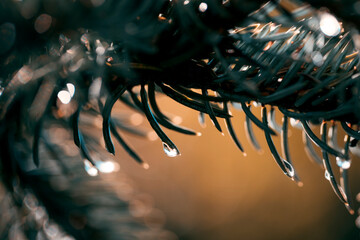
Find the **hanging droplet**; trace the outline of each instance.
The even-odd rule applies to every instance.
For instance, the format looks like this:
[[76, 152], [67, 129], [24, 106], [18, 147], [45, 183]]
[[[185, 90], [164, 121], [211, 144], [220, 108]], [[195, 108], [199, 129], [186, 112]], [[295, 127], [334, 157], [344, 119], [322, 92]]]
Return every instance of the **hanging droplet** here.
[[292, 178], [295, 176], [295, 171], [292, 165], [293, 164], [291, 164], [287, 161], [283, 159], [283, 162], [289, 176]]
[[328, 171], [326, 169], [325, 171], [325, 178], [330, 181], [330, 175]]
[[180, 153], [177, 148], [171, 148], [167, 143], [163, 142], [163, 148], [165, 153], [170, 157], [175, 157], [179, 155], [180, 155]]
[[98, 169], [95, 167], [86, 159], [85, 161], [84, 159], [84, 168], [87, 173], [89, 174], [87, 175], [93, 176], [97, 176], [98, 174]]
[[336, 162], [339, 167], [343, 169], [349, 169], [351, 165], [351, 160], [349, 159], [345, 159], [338, 157], [336, 157]]

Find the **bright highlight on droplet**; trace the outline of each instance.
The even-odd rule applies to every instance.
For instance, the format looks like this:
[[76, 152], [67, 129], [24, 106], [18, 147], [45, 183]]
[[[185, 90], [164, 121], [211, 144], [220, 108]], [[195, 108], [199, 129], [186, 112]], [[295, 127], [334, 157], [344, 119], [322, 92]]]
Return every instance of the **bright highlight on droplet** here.
[[240, 69], [240, 71], [247, 71], [250, 67], [247, 65], [243, 65]]
[[90, 176], [96, 176], [98, 175], [98, 171], [97, 168], [94, 167], [88, 160], [84, 160], [84, 166], [85, 170], [88, 174]]
[[70, 96], [73, 97], [75, 93], [75, 87], [72, 83], [68, 83], [66, 84], [69, 94], [70, 92]]
[[330, 181], [330, 175], [328, 171], [326, 169], [325, 171], [325, 178]]
[[341, 25], [333, 15], [326, 13], [325, 13], [321, 15], [320, 22], [320, 28], [323, 33], [328, 36], [336, 36], [340, 33], [341, 29]]
[[201, 2], [203, 3], [200, 3], [199, 7], [199, 11], [201, 12], [205, 12], [207, 10], [208, 6], [205, 2]]
[[61, 103], [66, 104], [70, 103], [71, 99], [71, 95], [69, 91], [64, 90], [60, 90], [62, 91], [59, 91], [57, 96], [58, 98], [61, 102]]
[[103, 173], [111, 173], [119, 170], [119, 165], [117, 163], [110, 161], [98, 161], [97, 163], [96, 161], [96, 166], [99, 171]]
[[167, 143], [163, 142], [163, 147], [164, 151], [167, 155], [167, 156], [171, 157], [175, 157], [181, 154], [179, 152], [176, 148], [171, 148]]
[[343, 159], [339, 157], [336, 157], [336, 162], [339, 167], [343, 169], [349, 169], [351, 165], [351, 160], [347, 159]]
[[293, 167], [288, 161], [284, 160], [283, 160], [285, 167], [289, 176], [292, 178], [295, 176], [295, 171]]
[[183, 4], [185, 5], [189, 4], [190, 1], [189, 0], [185, 0]]

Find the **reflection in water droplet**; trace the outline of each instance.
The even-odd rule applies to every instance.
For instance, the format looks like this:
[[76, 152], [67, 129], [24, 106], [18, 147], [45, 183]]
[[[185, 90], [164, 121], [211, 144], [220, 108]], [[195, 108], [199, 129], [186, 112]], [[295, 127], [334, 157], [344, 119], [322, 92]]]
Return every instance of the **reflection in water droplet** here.
[[288, 161], [284, 160], [283, 160], [285, 167], [287, 170], [288, 174], [290, 177], [294, 177], [295, 175], [295, 171], [293, 167]]
[[165, 153], [170, 157], [175, 157], [181, 154], [179, 152], [176, 148], [171, 148], [167, 143], [163, 142], [163, 148]]
[[351, 160], [349, 159], [345, 159], [338, 157], [336, 157], [336, 162], [339, 167], [343, 169], [349, 169], [351, 165]]
[[97, 176], [98, 174], [98, 169], [96, 169], [87, 159], [85, 160], [84, 161], [84, 165], [85, 171], [89, 174], [87, 175], [93, 176]]
[[326, 169], [325, 171], [325, 178], [330, 181], [330, 175], [328, 171]]

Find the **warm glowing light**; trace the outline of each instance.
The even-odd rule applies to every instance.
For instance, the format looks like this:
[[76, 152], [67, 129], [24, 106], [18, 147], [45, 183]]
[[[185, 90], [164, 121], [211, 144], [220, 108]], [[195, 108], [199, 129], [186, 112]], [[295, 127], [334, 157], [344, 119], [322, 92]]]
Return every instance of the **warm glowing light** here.
[[190, 1], [189, 0], [185, 0], [184, 2], [184, 6], [185, 5], [189, 4]]
[[333, 15], [326, 13], [324, 14], [322, 14], [320, 21], [320, 28], [323, 33], [328, 36], [336, 36], [340, 33], [341, 29], [341, 25]]
[[60, 103], [66, 104], [70, 103], [71, 99], [71, 95], [69, 91], [63, 90], [61, 91], [59, 91], [57, 97], [58, 95], [58, 99], [62, 102]]

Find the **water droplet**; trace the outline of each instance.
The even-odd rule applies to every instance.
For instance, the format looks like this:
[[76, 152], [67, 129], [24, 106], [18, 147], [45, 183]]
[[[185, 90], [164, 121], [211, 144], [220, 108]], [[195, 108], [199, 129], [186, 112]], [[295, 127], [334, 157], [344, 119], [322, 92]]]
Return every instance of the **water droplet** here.
[[330, 175], [328, 171], [326, 169], [325, 171], [325, 178], [330, 181]]
[[69, 94], [70, 92], [70, 96], [73, 97], [75, 93], [75, 87], [72, 83], [68, 83], [66, 84]]
[[96, 167], [100, 172], [105, 173], [109, 173], [113, 172], [118, 171], [120, 167], [119, 164], [116, 163], [112, 161], [97, 161], [96, 163]]
[[189, 4], [190, 1], [189, 0], [185, 0], [183, 4], [185, 5]]
[[351, 160], [349, 159], [345, 159], [338, 157], [336, 157], [336, 162], [339, 167], [343, 169], [349, 169], [351, 165]]
[[179, 155], [180, 155], [180, 153], [177, 148], [171, 148], [167, 143], [163, 142], [163, 148], [166, 154], [170, 157], [175, 157]]
[[70, 103], [71, 99], [71, 94], [70, 92], [65, 90], [61, 90], [60, 92], [59, 90], [57, 97], [58, 95], [58, 99], [62, 102], [60, 103], [66, 104]]
[[323, 13], [320, 20], [320, 29], [325, 35], [330, 36], [336, 36], [340, 33], [341, 29], [341, 26], [337, 19], [332, 15], [327, 13]]
[[283, 162], [287, 171], [288, 175], [292, 178], [295, 176], [295, 171], [293, 167], [288, 161], [284, 160], [283, 161]]
[[199, 11], [201, 12], [205, 12], [207, 10], [208, 6], [205, 2], [201, 2], [203, 3], [200, 3], [199, 7]]
[[240, 69], [240, 71], [244, 71], [243, 72], [248, 70], [248, 69], [251, 67], [247, 65], [243, 65]]
[[97, 176], [98, 174], [98, 169], [91, 164], [88, 160], [84, 160], [84, 165], [85, 171], [89, 174], [87, 175], [93, 176]]

